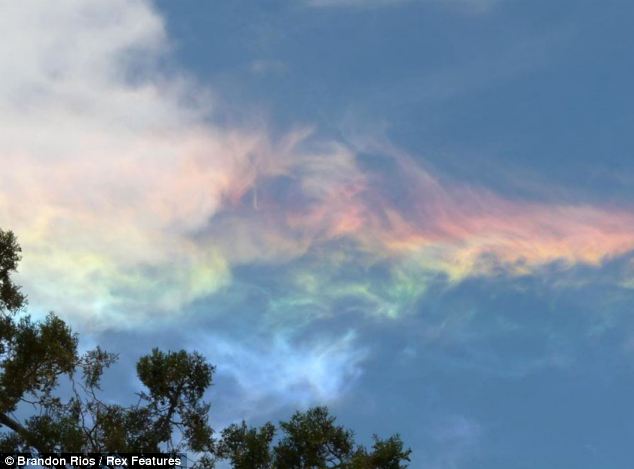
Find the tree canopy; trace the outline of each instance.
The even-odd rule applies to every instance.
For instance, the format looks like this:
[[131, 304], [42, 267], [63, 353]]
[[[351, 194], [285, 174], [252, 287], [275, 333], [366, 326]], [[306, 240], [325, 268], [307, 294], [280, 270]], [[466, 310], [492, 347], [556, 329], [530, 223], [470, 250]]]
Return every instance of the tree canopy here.
[[[13, 280], [22, 253], [13, 232], [0, 230], [0, 432], [0, 451], [40, 453], [55, 452], [148, 452], [177, 451], [195, 455], [196, 467], [211, 468], [220, 460], [225, 460], [235, 469], [395, 469], [406, 468], [410, 453], [397, 434], [384, 440], [375, 436], [371, 449], [356, 443], [353, 432], [339, 425], [324, 406], [296, 413], [287, 421], [255, 427], [248, 426], [246, 422], [229, 426], [216, 435], [210, 425], [210, 404], [203, 398], [212, 383], [214, 367], [198, 352], [154, 350], [137, 360], [136, 373], [144, 388], [137, 393], [137, 402], [133, 405], [111, 404], [102, 398], [101, 382], [104, 372], [117, 360], [117, 355], [98, 347], [83, 354], [78, 353], [78, 337], [65, 321], [51, 312], [44, 320], [34, 321], [22, 311], [26, 302], [25, 296]], [[33, 409], [29, 417], [21, 420], [14, 415], [21, 406]], [[63, 379], [69, 383], [70, 393], [60, 392], [60, 383]]]
[[273, 424], [268, 423], [259, 428], [250, 427], [244, 422], [232, 425], [223, 430], [218, 449], [219, 456], [230, 461], [234, 469], [308, 468], [382, 469], [398, 469], [407, 467], [404, 463], [409, 460], [410, 450], [405, 448], [398, 434], [383, 441], [375, 435], [373, 447], [369, 450], [355, 443], [353, 432], [335, 423], [335, 417], [331, 416], [326, 407], [316, 407], [304, 412], [297, 412], [287, 421], [279, 423], [280, 437], [273, 445], [276, 429]]

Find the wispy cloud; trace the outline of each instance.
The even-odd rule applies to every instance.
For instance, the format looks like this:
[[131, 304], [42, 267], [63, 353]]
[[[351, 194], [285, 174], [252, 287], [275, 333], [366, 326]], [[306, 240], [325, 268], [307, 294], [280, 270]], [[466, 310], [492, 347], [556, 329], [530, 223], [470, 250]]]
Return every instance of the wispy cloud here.
[[[597, 267], [634, 249], [634, 207], [506, 198], [486, 188], [433, 174], [419, 157], [369, 137], [362, 145], [322, 138], [312, 129], [297, 128], [275, 138], [264, 128], [221, 124], [214, 107], [214, 92], [170, 65], [170, 42], [160, 15], [150, 2], [135, 0], [62, 0], [3, 2], [0, 17], [4, 38], [0, 48], [0, 227], [15, 229], [24, 248], [20, 282], [28, 293], [32, 312], [59, 311], [79, 329], [103, 337], [120, 329], [142, 331], [144, 347], [158, 341], [151, 328], [179, 323], [177, 346], [195, 345], [219, 365], [218, 377], [233, 384], [235, 413], [257, 414], [259, 409], [337, 400], [361, 375], [373, 344], [363, 341], [359, 318], [375, 317], [381, 325], [414, 311], [431, 289], [454, 286], [469, 278], [512, 277], [538, 274], [552, 264], [564, 269]], [[441, 467], [458, 467], [479, 441], [480, 427], [459, 417], [449, 423], [440, 445], [456, 457], [441, 454], [429, 460]], [[483, 333], [453, 310], [434, 321], [422, 318], [419, 343], [426, 344], [424, 334], [457, 336]], [[517, 376], [535, 367], [567, 362], [555, 345], [551, 356], [517, 364]], [[500, 361], [467, 349], [474, 367], [495, 368]], [[626, 270], [606, 280], [629, 289], [633, 272]], [[199, 321], [202, 317], [236, 322], [229, 331]], [[252, 69], [258, 73], [282, 71], [278, 62], [263, 62]], [[318, 333], [303, 338], [320, 319]], [[396, 328], [408, 323], [392, 321]]]
[[332, 402], [354, 385], [361, 372], [361, 366], [367, 355], [366, 351], [357, 345], [353, 331], [341, 336], [321, 339], [305, 343], [298, 343], [282, 333], [277, 333], [272, 340], [265, 340], [250, 336], [248, 341], [242, 336], [238, 341], [211, 334], [201, 337], [197, 347], [219, 364], [218, 379], [234, 383], [232, 404], [236, 406], [234, 416], [270, 415], [274, 411], [291, 403], [301, 406], [309, 406], [317, 402]]
[[[4, 168], [0, 176], [0, 225], [16, 230], [24, 246], [23, 281], [35, 308], [53, 307], [97, 328], [116, 320], [121, 328], [143, 323], [149, 317], [173, 317], [191, 304], [231, 286], [242, 267], [268, 268], [266, 279], [240, 278], [248, 286], [273, 289], [266, 311], [274, 322], [287, 315], [331, 314], [350, 308], [395, 318], [404, 313], [437, 279], [454, 283], [471, 276], [528, 274], [549, 263], [597, 265], [634, 248], [634, 212], [630, 208], [508, 200], [486, 189], [440, 178], [424, 168], [419, 160], [388, 145], [373, 145], [361, 150], [342, 142], [321, 139], [305, 129], [275, 140], [262, 128], [232, 127], [214, 123], [213, 93], [183, 74], [165, 69], [165, 51], [171, 48], [161, 18], [147, 1], [77, 2], [67, 0], [54, 3], [34, 1], [3, 5], [2, 24], [6, 39], [0, 47], [0, 66], [9, 72], [0, 79], [0, 157]], [[366, 162], [368, 152], [375, 154], [382, 164]]]
[[[221, 128], [206, 123], [211, 111], [208, 93], [183, 75], [162, 72], [160, 64], [165, 50], [169, 50], [161, 17], [145, 1], [83, 2], [64, 1], [54, 4], [35, 1], [20, 5], [3, 5], [2, 26], [8, 38], [0, 47], [0, 63], [9, 71], [0, 81], [0, 119], [3, 129], [0, 147], [3, 168], [0, 201], [0, 223], [17, 231], [27, 253], [21, 269], [33, 302], [64, 310], [90, 312], [90, 317], [111, 320], [112, 315], [131, 320], [130, 311], [171, 311], [224, 285], [231, 275], [225, 258], [211, 246], [199, 246], [188, 237], [203, 226], [228, 201], [234, 200], [254, 182], [258, 171], [275, 174], [277, 164], [285, 165], [278, 152], [273, 160], [267, 137], [257, 130]], [[50, 282], [54, 278], [63, 279], [65, 296]]]

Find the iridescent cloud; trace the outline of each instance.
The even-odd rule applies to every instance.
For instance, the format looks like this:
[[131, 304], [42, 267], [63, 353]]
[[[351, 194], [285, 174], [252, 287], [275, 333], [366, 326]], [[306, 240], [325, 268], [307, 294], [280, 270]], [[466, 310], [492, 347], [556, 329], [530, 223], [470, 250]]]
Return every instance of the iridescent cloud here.
[[434, 278], [453, 283], [470, 276], [503, 272], [508, 275], [525, 274], [552, 262], [595, 265], [634, 249], [634, 212], [628, 208], [508, 200], [484, 188], [438, 178], [423, 168], [420, 161], [385, 145], [369, 148], [383, 164], [367, 163], [365, 154], [342, 142], [322, 140], [307, 130], [292, 131], [284, 138], [272, 139], [264, 129], [228, 127], [215, 124], [212, 93], [186, 76], [162, 69], [162, 51], [170, 48], [160, 16], [145, 2], [77, 2], [68, 0], [4, 6], [1, 25], [8, 38], [0, 47], [0, 68], [11, 71], [0, 79], [0, 160], [0, 226], [15, 229], [26, 251], [21, 276], [34, 306], [62, 310], [100, 329], [118, 318], [122, 327], [144, 322], [148, 315], [168, 317], [232, 284], [237, 267], [268, 265], [276, 293], [265, 310], [275, 314], [334, 314], [333, 307], [349, 301], [367, 312], [396, 317], [424, 293]]

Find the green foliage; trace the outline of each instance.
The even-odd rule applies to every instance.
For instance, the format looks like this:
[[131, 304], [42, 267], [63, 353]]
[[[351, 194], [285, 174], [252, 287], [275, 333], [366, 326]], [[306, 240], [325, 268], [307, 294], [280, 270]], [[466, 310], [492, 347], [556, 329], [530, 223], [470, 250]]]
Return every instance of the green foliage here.
[[249, 428], [244, 421], [241, 425], [233, 425], [224, 430], [218, 447], [220, 457], [229, 460], [234, 469], [327, 469], [331, 468], [348, 469], [397, 469], [406, 468], [411, 451], [405, 449], [402, 441], [397, 434], [384, 441], [376, 437], [371, 451], [355, 443], [353, 432], [335, 424], [335, 419], [325, 407], [316, 407], [304, 412], [296, 412], [289, 421], [280, 422], [279, 429], [282, 436], [274, 445], [273, 441], [276, 429], [270, 422], [259, 428]]
[[207, 425], [209, 405], [202, 401], [203, 394], [211, 384], [214, 368], [206, 362], [203, 356], [197, 353], [188, 353], [184, 351], [165, 353], [155, 348], [151, 354], [143, 357], [137, 362], [137, 373], [141, 381], [147, 388], [149, 392], [140, 394], [141, 399], [145, 402], [150, 413], [159, 416], [151, 425], [155, 444], [169, 440], [175, 428], [181, 431], [189, 442], [189, 448], [195, 451], [202, 451], [211, 449], [212, 429]]
[[[82, 452], [138, 452], [179, 451], [197, 455], [196, 468], [211, 469], [218, 460], [228, 460], [233, 469], [402, 469], [410, 457], [398, 434], [385, 440], [376, 438], [370, 451], [356, 444], [351, 431], [337, 425], [326, 408], [319, 407], [294, 414], [289, 421], [279, 423], [279, 430], [270, 422], [257, 429], [243, 424], [228, 426], [217, 440], [209, 423], [209, 404], [202, 399], [212, 383], [214, 368], [197, 352], [155, 350], [138, 360], [136, 372], [145, 389], [138, 393], [138, 403], [128, 406], [108, 403], [100, 398], [100, 385], [104, 371], [116, 362], [117, 356], [98, 347], [81, 355], [78, 351], [78, 337], [62, 319], [51, 313], [42, 321], [34, 322], [28, 315], [16, 316], [27, 300], [10, 278], [17, 268], [21, 251], [13, 233], [0, 230], [0, 430], [0, 452], [46, 452], [59, 451]], [[35, 409], [31, 417], [19, 422], [12, 414], [21, 406], [29, 406]], [[62, 378], [72, 386], [71, 398], [59, 398], [58, 386]]]
[[363, 449], [357, 450], [357, 452], [353, 457], [350, 467], [354, 469], [399, 469], [407, 467], [404, 463], [410, 460], [411, 449], [404, 449], [404, 444], [399, 435], [394, 435], [384, 440], [375, 435], [372, 451], [368, 453]]
[[25, 302], [25, 297], [21, 292], [19, 287], [14, 284], [10, 276], [17, 270], [17, 266], [21, 258], [21, 249], [17, 242], [14, 234], [10, 231], [4, 231], [0, 229], [0, 313], [8, 311], [14, 312], [22, 308]]
[[271, 443], [275, 434], [275, 428], [272, 424], [268, 423], [259, 429], [255, 428], [249, 428], [244, 421], [239, 425], [233, 424], [222, 431], [222, 438], [217, 448], [217, 453], [221, 458], [230, 460], [234, 469], [267, 469], [272, 467], [273, 457], [270, 450]]
[[16, 321], [11, 318], [6, 323], [3, 344], [4, 353], [0, 362], [0, 412], [13, 411], [20, 400], [26, 395], [33, 395], [42, 398], [49, 395], [57, 384], [59, 375], [73, 371], [77, 360], [77, 337], [73, 335], [67, 325], [53, 314], [49, 314], [43, 323], [33, 323], [28, 316]]
[[141, 358], [137, 365], [137, 374], [144, 385], [148, 388], [149, 392], [146, 398], [160, 405], [168, 404], [173, 407], [179, 407], [186, 402], [190, 403], [199, 400], [211, 383], [213, 368], [207, 364], [203, 356], [197, 353], [189, 354], [184, 351], [164, 353], [155, 347], [150, 355]]
[[83, 373], [83, 380], [86, 387], [90, 389], [100, 389], [100, 383], [101, 377], [105, 369], [113, 364], [118, 359], [117, 355], [106, 351], [97, 346], [94, 350], [88, 351], [82, 358], [79, 364]]
[[285, 436], [274, 449], [276, 461], [280, 467], [296, 468], [313, 467], [317, 468], [328, 467], [340, 467], [352, 454], [354, 446], [352, 433], [340, 426], [335, 426], [335, 418], [329, 415], [326, 408], [314, 408], [304, 413], [296, 412], [288, 422], [281, 422], [280, 426], [285, 434]]

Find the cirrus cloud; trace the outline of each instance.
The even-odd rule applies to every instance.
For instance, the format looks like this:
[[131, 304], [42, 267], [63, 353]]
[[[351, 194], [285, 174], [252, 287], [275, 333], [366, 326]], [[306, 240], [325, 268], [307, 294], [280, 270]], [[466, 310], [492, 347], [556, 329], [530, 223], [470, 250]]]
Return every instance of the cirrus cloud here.
[[170, 43], [160, 14], [146, 1], [30, 1], [4, 4], [0, 22], [7, 39], [0, 46], [0, 67], [9, 71], [0, 80], [0, 162], [0, 226], [15, 229], [25, 249], [21, 278], [35, 307], [53, 307], [97, 329], [116, 320], [120, 328], [144, 323], [148, 317], [169, 319], [194, 303], [230, 286], [240, 268], [252, 266], [269, 268], [264, 287], [248, 277], [240, 280], [257, 288], [274, 288], [268, 306], [261, 309], [278, 321], [280, 315], [334, 314], [343, 307], [394, 317], [401, 315], [439, 278], [451, 284], [473, 275], [528, 274], [549, 263], [596, 265], [634, 249], [634, 212], [629, 208], [508, 200], [484, 188], [438, 178], [410, 156], [383, 144], [366, 149], [388, 163], [375, 165], [364, 162], [364, 152], [344, 142], [323, 140], [304, 128], [274, 140], [265, 129], [220, 125], [215, 117], [212, 91], [169, 66]]

